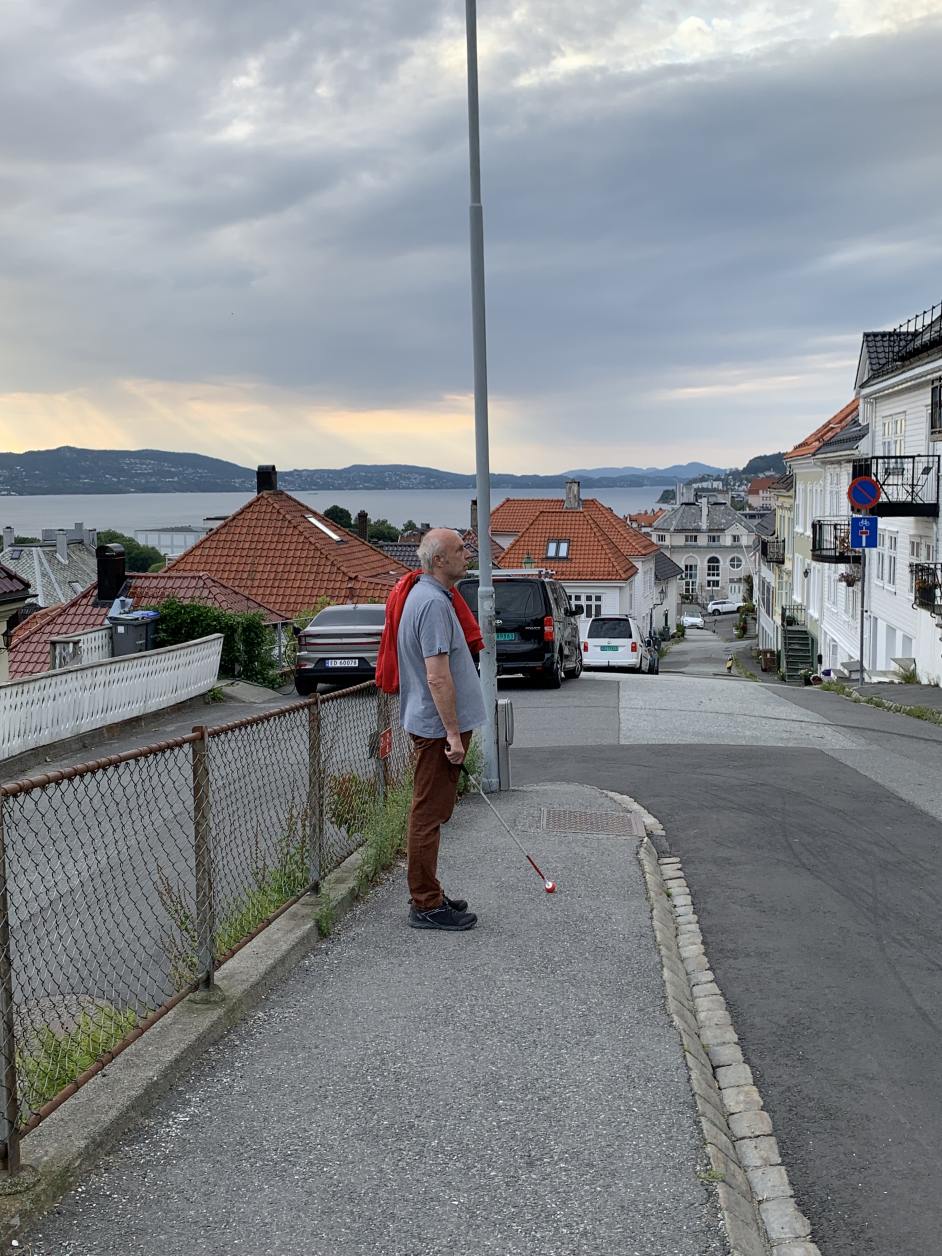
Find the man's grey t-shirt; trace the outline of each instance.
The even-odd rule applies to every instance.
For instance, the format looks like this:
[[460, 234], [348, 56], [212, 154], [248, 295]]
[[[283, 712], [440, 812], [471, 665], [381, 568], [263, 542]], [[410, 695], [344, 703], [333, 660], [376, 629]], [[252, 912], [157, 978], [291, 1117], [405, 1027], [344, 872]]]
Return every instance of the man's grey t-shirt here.
[[441, 584], [430, 575], [423, 574], [412, 588], [405, 602], [399, 628], [397, 644], [400, 690], [400, 721], [405, 731], [426, 738], [445, 738], [446, 732], [428, 687], [425, 659], [444, 653], [449, 655], [449, 665], [455, 688], [459, 732], [465, 732], [480, 726], [486, 721], [480, 680], [449, 594]]

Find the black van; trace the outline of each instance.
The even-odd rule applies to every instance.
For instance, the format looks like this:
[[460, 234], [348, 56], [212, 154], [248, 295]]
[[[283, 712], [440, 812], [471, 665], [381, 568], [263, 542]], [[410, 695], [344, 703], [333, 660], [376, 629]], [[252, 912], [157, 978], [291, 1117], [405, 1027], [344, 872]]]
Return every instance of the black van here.
[[[538, 575], [504, 575], [494, 571], [497, 675], [522, 674], [533, 677], [551, 688], [559, 688], [564, 677], [575, 678], [581, 674], [583, 663], [579, 634], [578, 618], [583, 612], [582, 605], [571, 605], [566, 591], [558, 580]], [[459, 581], [456, 587], [476, 615], [478, 610], [478, 578], [469, 577]]]

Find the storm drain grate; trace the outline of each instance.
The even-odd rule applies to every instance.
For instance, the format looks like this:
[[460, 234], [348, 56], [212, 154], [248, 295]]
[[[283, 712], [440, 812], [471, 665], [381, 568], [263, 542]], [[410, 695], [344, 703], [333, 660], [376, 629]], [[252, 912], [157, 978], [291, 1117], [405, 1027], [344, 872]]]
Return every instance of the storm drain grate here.
[[645, 837], [645, 830], [643, 820], [638, 812], [626, 811], [616, 813], [596, 810], [573, 810], [543, 807], [541, 811], [541, 830], [554, 833], [593, 833], [631, 837]]

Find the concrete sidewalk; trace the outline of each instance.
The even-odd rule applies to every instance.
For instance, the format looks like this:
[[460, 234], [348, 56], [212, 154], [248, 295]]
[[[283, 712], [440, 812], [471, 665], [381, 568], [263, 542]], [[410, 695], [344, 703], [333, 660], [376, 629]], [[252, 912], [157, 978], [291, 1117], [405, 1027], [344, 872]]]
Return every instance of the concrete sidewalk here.
[[[714, 1190], [697, 1176], [707, 1165], [680, 1040], [670, 1021], [635, 838], [603, 835], [604, 816], [625, 816], [617, 802], [590, 787], [550, 784], [495, 797], [495, 803], [560, 890], [550, 897], [479, 798], [462, 801], [443, 843], [441, 870], [447, 891], [468, 897], [481, 920], [470, 934], [441, 934], [408, 929], [403, 869], [374, 891], [247, 1021], [235, 1028], [58, 1208], [20, 1238], [33, 1256], [103, 1256], [165, 1253], [270, 1256], [415, 1256], [457, 1250], [505, 1256], [629, 1256], [719, 1256], [726, 1251]], [[541, 806], [596, 813], [589, 833], [542, 831]]]

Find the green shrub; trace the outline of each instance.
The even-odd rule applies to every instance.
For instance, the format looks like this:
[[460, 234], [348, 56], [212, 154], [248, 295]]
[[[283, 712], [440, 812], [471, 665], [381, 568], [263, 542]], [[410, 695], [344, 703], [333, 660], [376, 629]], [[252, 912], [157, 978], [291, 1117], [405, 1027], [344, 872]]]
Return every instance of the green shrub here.
[[242, 613], [225, 611], [206, 605], [170, 598], [155, 607], [161, 614], [157, 622], [156, 645], [160, 647], [183, 643], [220, 632], [223, 637], [220, 671], [223, 675], [237, 677], [263, 686], [276, 687], [280, 679], [275, 653], [274, 631], [265, 623], [261, 613]]

